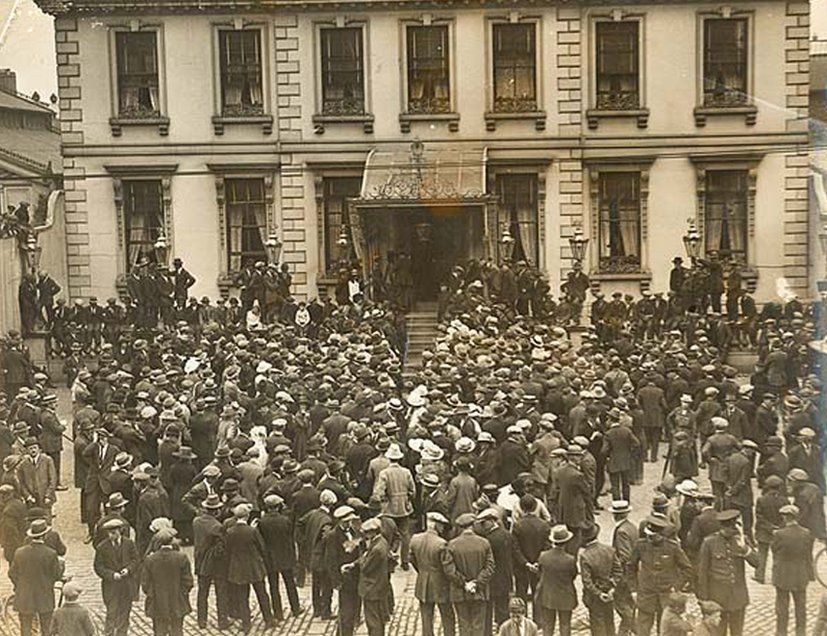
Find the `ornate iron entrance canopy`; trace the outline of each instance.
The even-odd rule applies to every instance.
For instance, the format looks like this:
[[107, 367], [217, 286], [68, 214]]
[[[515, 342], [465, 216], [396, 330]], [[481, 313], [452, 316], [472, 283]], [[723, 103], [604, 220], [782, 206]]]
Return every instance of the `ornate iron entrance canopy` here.
[[360, 197], [352, 201], [355, 209], [364, 208], [422, 205], [442, 205], [485, 204], [493, 199], [485, 193], [487, 152], [485, 148], [466, 150], [443, 149], [433, 151], [425, 149], [424, 144], [418, 140], [413, 142], [408, 150], [372, 150], [367, 158]]

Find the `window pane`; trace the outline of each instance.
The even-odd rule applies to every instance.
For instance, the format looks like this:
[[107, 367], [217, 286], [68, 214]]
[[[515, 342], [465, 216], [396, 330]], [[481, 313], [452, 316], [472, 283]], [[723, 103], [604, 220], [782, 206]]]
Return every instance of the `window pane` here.
[[705, 230], [705, 251], [708, 256], [717, 253], [720, 260], [734, 259], [745, 264], [747, 257], [748, 194], [748, 170], [732, 170], [730, 171], [706, 171], [705, 212], [704, 224]]
[[221, 83], [222, 114], [226, 116], [253, 116], [263, 114], [264, 110], [262, 86], [261, 42], [261, 32], [255, 28], [235, 31], [219, 30], [219, 48]]
[[745, 104], [747, 100], [747, 20], [743, 18], [735, 19], [714, 19], [704, 20], [704, 105], [723, 107]]
[[408, 26], [407, 31], [408, 95], [408, 112], [413, 113], [440, 113], [451, 112], [448, 37], [448, 26]]
[[116, 32], [117, 75], [119, 115], [126, 118], [134, 118], [158, 116], [160, 112], [158, 102], [158, 84], [156, 32]]
[[537, 175], [533, 174], [514, 174], [498, 175], [496, 182], [499, 199], [499, 215], [497, 244], [499, 248], [503, 231], [507, 227], [515, 242], [511, 256], [514, 261], [523, 260], [536, 267], [539, 263]]
[[493, 28], [494, 49], [493, 54], [494, 89], [494, 110], [500, 112], [530, 112], [537, 110], [536, 89], [536, 62], [535, 35], [536, 29], [534, 24], [495, 24]]
[[596, 108], [607, 110], [626, 110], [640, 108], [639, 83], [639, 21], [627, 21], [625, 22], [598, 22], [596, 26]]
[[601, 272], [638, 272], [641, 266], [640, 225], [640, 172], [604, 172], [599, 175], [598, 193], [599, 235], [599, 264]]
[[[328, 273], [334, 273], [337, 262], [342, 259], [343, 255], [336, 242], [339, 238], [343, 224], [349, 227], [349, 221], [347, 203], [348, 198], [359, 196], [361, 188], [361, 177], [336, 177], [324, 179], [323, 187], [324, 197], [324, 234], [325, 238], [324, 253], [325, 264]], [[347, 257], [353, 257], [353, 242], [349, 240], [349, 246], [351, 253]]]
[[143, 260], [152, 263], [156, 262], [154, 244], [162, 232], [163, 220], [162, 186], [159, 180], [123, 181], [123, 201], [126, 271], [129, 272], [135, 264]]
[[266, 208], [263, 179], [225, 179], [228, 266], [230, 271], [238, 271], [248, 264], [258, 261], [266, 261], [266, 252], [264, 245], [267, 230], [266, 215]]
[[357, 27], [336, 29], [321, 29], [322, 94], [323, 98], [322, 110], [324, 114], [363, 114], [365, 110], [364, 90], [362, 29]]

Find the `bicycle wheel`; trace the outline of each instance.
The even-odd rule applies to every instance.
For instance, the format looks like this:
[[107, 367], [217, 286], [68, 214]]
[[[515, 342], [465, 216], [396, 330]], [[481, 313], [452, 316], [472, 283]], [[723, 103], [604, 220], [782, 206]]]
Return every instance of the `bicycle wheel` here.
[[814, 558], [814, 567], [816, 579], [823, 587], [827, 588], [827, 547], [821, 547], [817, 552]]

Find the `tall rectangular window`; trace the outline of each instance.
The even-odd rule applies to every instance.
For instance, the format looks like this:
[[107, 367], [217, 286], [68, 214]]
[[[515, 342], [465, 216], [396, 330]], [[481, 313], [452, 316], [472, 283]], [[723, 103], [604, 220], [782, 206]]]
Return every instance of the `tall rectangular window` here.
[[127, 274], [140, 261], [156, 262], [154, 244], [163, 232], [164, 220], [162, 185], [160, 180], [134, 180], [132, 181], [123, 181], [122, 188], [126, 268]]
[[322, 85], [322, 113], [328, 115], [343, 115], [364, 114], [365, 108], [363, 38], [363, 33], [361, 27], [350, 27], [346, 28], [325, 28], [320, 30]]
[[222, 115], [231, 117], [236, 116], [256, 116], [264, 113], [264, 107], [262, 83], [262, 64], [261, 31], [257, 29], [246, 29], [242, 30], [219, 30], [219, 47]]
[[748, 100], [748, 20], [744, 18], [708, 18], [703, 21], [703, 75], [704, 107], [726, 107], [746, 104]]
[[228, 271], [238, 271], [250, 263], [267, 260], [265, 246], [267, 229], [265, 196], [263, 178], [234, 178], [225, 180], [227, 248]]
[[536, 28], [533, 24], [493, 24], [493, 31], [494, 111], [499, 112], [529, 112], [537, 110], [536, 86]]
[[[324, 260], [328, 273], [335, 272], [336, 263], [343, 258], [349, 258], [350, 254], [342, 254], [342, 248], [337, 245], [343, 226], [349, 226], [349, 213], [347, 199], [359, 196], [361, 188], [361, 177], [331, 177], [323, 179], [324, 231], [325, 240], [324, 251]], [[348, 247], [352, 250], [352, 242], [349, 237]]]
[[705, 254], [717, 253], [720, 260], [734, 259], [739, 262], [746, 262], [747, 254], [749, 179], [747, 170], [717, 170], [706, 172], [705, 189], [705, 216], [704, 220], [705, 234]]
[[600, 172], [599, 177], [598, 193], [599, 235], [599, 271], [612, 273], [635, 272], [641, 269], [641, 221], [640, 172]]
[[639, 55], [639, 22], [630, 20], [617, 22], [596, 22], [596, 108], [600, 110], [634, 110], [640, 108]]
[[434, 26], [407, 26], [407, 55], [408, 111], [413, 114], [424, 113], [448, 113], [451, 109], [449, 41], [449, 28], [443, 24]]
[[128, 32], [120, 31], [115, 34], [116, 46], [117, 68], [118, 116], [125, 118], [139, 118], [154, 117], [160, 115], [159, 96], [159, 85], [157, 47], [157, 34], [152, 31]]
[[500, 230], [507, 227], [514, 240], [513, 250], [511, 257], [513, 261], [523, 260], [534, 266], [539, 265], [538, 214], [538, 182], [536, 173], [529, 174], [503, 174], [497, 176], [496, 184], [499, 197]]

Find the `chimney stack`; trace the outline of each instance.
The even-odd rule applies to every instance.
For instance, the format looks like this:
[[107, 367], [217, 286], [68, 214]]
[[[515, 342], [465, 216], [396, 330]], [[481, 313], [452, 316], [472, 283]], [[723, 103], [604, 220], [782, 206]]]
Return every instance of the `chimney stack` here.
[[10, 69], [0, 69], [0, 90], [10, 93], [16, 93], [17, 89], [16, 82], [16, 73]]

